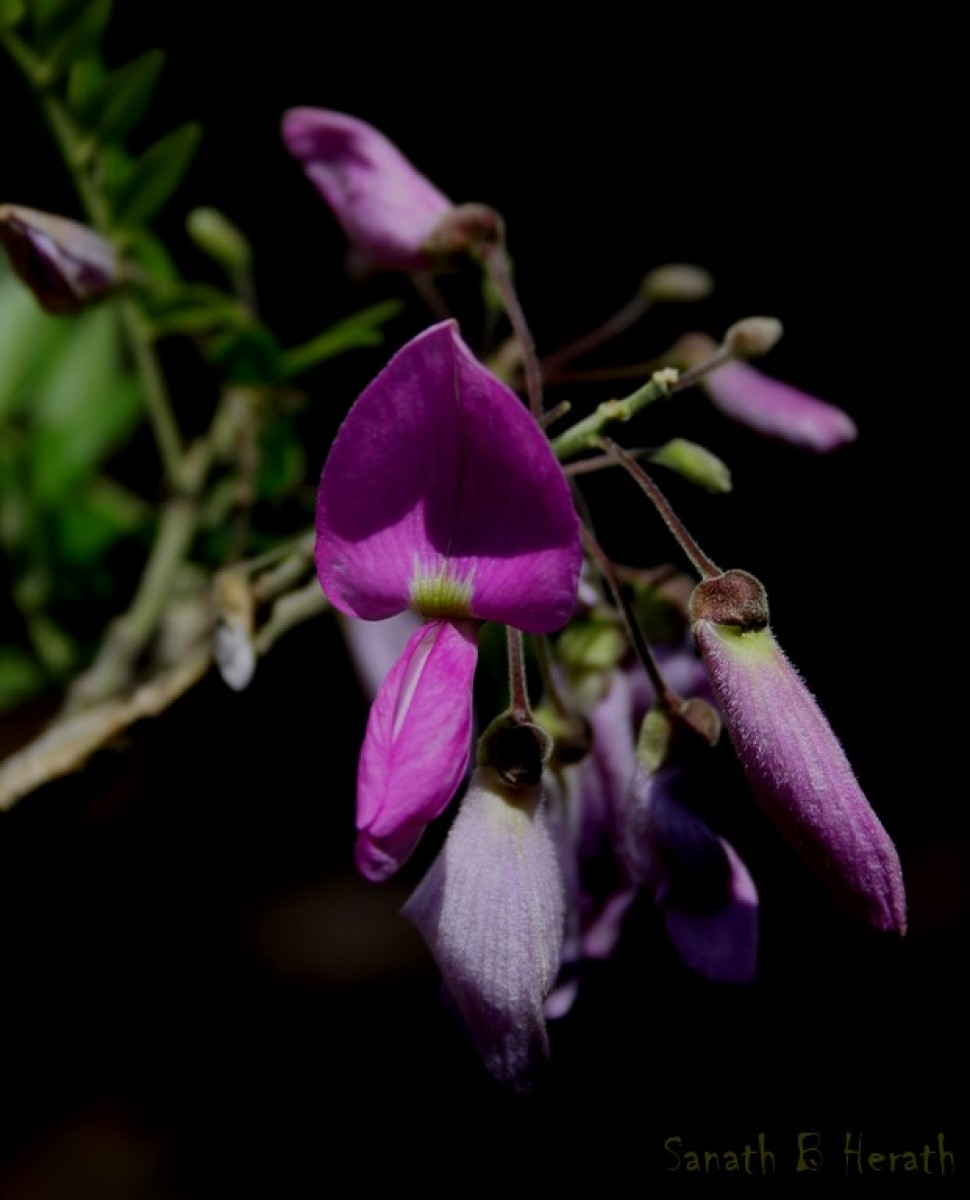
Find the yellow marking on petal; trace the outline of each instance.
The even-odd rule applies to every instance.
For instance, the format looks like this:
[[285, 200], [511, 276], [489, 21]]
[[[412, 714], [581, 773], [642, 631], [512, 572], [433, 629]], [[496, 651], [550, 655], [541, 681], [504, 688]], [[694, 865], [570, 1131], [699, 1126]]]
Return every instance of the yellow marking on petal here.
[[427, 618], [441, 617], [460, 619], [471, 617], [471, 605], [473, 593], [473, 567], [463, 579], [453, 574], [448, 564], [444, 562], [431, 570], [416, 563], [410, 591], [411, 606]]

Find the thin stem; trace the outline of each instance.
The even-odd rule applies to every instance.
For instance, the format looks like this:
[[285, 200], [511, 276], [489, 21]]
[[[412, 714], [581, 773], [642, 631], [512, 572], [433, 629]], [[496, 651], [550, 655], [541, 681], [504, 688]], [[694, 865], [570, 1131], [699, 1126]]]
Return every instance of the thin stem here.
[[583, 523], [581, 530], [584, 545], [594, 560], [608, 586], [623, 620], [629, 638], [648, 675], [660, 704], [671, 711], [679, 711], [681, 700], [667, 685], [651, 649], [639, 625], [634, 611], [614, 565], [589, 528]]
[[122, 317], [135, 364], [142, 386], [149, 418], [154, 434], [166, 479], [170, 487], [179, 487], [181, 480], [183, 449], [181, 435], [177, 426], [164, 379], [147, 325], [133, 300], [124, 297], [120, 304]]
[[681, 391], [694, 385], [707, 375], [728, 362], [732, 361], [735, 357], [730, 348], [725, 345], [720, 345], [707, 361], [699, 363], [685, 371], [680, 376], [671, 391]]
[[671, 532], [694, 567], [704, 580], [721, 575], [721, 571], [704, 552], [677, 516], [669, 502], [651, 478], [630, 454], [610, 439], [603, 437], [597, 439], [597, 444], [627, 470], [650, 499]]
[[528, 696], [523, 634], [518, 630], [506, 625], [506, 635], [508, 655], [510, 709], [517, 722], [531, 722], [534, 720]]
[[[5, 40], [9, 50], [38, 94], [40, 102], [88, 219], [103, 237], [111, 237], [111, 214], [105, 195], [95, 184], [85, 166], [87, 159], [83, 146], [84, 140], [67, 110], [42, 79], [41, 65], [35, 61], [31, 51], [13, 36]], [[167, 481], [171, 487], [178, 487], [180, 480], [182, 441], [148, 329], [133, 300], [123, 297], [120, 305], [123, 324], [143, 391], [147, 409]]]
[[[615, 468], [620, 465], [615, 458], [607, 454], [603, 454], [567, 464], [563, 467], [563, 471], [566, 476], [572, 478], [580, 475], [594, 473], [606, 469]], [[637, 448], [627, 451], [631, 456], [637, 457], [649, 453], [645, 449]]]
[[541, 360], [540, 364], [544, 377], [577, 358], [586, 354], [624, 332], [644, 316], [651, 306], [651, 299], [638, 291], [627, 303], [602, 324], [573, 342]]
[[558, 458], [565, 459], [596, 445], [599, 435], [608, 424], [616, 422], [625, 423], [650, 404], [667, 396], [678, 378], [676, 370], [668, 368], [656, 372], [647, 383], [623, 399], [605, 401], [591, 414], [552, 440], [552, 447]]
[[481, 251], [483, 260], [502, 302], [521, 350], [525, 375], [526, 391], [531, 412], [537, 421], [541, 421], [543, 415], [542, 376], [533, 339], [525, 318], [514, 284], [508, 256], [503, 243], [497, 242], [485, 245]]

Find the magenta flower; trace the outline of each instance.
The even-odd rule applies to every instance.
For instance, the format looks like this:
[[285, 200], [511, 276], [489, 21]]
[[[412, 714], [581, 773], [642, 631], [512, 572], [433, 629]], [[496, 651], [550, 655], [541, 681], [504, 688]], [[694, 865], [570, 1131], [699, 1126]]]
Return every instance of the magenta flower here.
[[766, 813], [839, 902], [880, 930], [903, 932], [906, 924], [904, 883], [896, 849], [871, 808], [836, 737], [813, 697], [774, 639], [768, 624], [767, 601], [761, 583], [743, 571], [731, 571], [698, 584], [691, 601], [692, 631], [706, 665], [720, 710], [755, 796]]
[[472, 725], [471, 688], [477, 657], [478, 623], [492, 619], [531, 633], [551, 632], [569, 620], [575, 606], [581, 557], [577, 519], [563, 473], [543, 434], [517, 397], [474, 358], [451, 321], [432, 327], [406, 345], [358, 398], [340, 429], [323, 470], [318, 497], [316, 559], [321, 585], [335, 608], [350, 616], [377, 621], [410, 608], [426, 619], [382, 683], [370, 713], [358, 775], [358, 866], [371, 879], [386, 878], [409, 857], [427, 823], [443, 812], [467, 770]]
[[[827, 453], [858, 438], [856, 425], [845, 411], [768, 375], [745, 361], [729, 361], [702, 378], [700, 382], [714, 405], [725, 415], [765, 436], [819, 453]], [[717, 344], [704, 335], [694, 334], [684, 339], [681, 345], [691, 366], [702, 362], [717, 350]]]
[[375, 264], [408, 271], [430, 266], [432, 259], [425, 247], [443, 218], [453, 212], [453, 204], [428, 179], [424, 177], [382, 133], [358, 118], [339, 112], [312, 108], [297, 108], [285, 113], [282, 130], [284, 142], [331, 208], [353, 246]]
[[120, 277], [118, 260], [111, 245], [91, 228], [67, 218], [16, 205], [0, 205], [0, 240], [7, 252], [14, 270], [46, 311], [56, 315], [72, 314], [101, 299], [118, 285]]
[[771, 377], [745, 362], [731, 362], [716, 370], [702, 382], [715, 406], [726, 415], [762, 434], [820, 453], [829, 452], [856, 439], [858, 430], [849, 415], [841, 409]]
[[503, 786], [494, 770], [485, 767], [475, 771], [442, 850], [402, 911], [424, 937], [488, 1069], [502, 1082], [524, 1091], [530, 1086], [535, 1069], [549, 1054], [543, 1005], [558, 970], [562, 950], [564, 907], [562, 876], [548, 821], [541, 785], [512, 791]]
[[717, 983], [751, 983], [755, 975], [758, 928], [757, 890], [745, 865], [730, 844], [711, 830], [690, 805], [691, 782], [689, 768], [673, 759], [653, 771], [638, 767], [631, 784], [627, 851], [636, 876], [652, 891], [674, 948], [689, 967]]

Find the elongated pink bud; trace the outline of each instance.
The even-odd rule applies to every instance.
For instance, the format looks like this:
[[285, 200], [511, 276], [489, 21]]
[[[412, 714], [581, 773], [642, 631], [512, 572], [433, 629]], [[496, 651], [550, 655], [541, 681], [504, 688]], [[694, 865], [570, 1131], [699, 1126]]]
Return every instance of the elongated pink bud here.
[[810, 692], [777, 643], [768, 625], [767, 600], [761, 583], [743, 571], [730, 571], [697, 585], [691, 600], [692, 631], [711, 679], [714, 694], [748, 780], [760, 806], [837, 900], [878, 929], [903, 933], [906, 926], [904, 882], [896, 849], [868, 802], [839, 742]]

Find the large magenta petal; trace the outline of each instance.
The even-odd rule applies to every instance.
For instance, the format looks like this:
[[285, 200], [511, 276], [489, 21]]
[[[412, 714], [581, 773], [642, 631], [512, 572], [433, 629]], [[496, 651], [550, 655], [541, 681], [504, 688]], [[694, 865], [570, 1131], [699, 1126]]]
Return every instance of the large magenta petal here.
[[534, 1072], [548, 1054], [543, 1004], [559, 968], [563, 936], [563, 887], [559, 861], [548, 826], [541, 787], [509, 793], [492, 770], [476, 771], [441, 853], [402, 911], [427, 941], [488, 1069], [502, 1082], [523, 1090], [530, 1086]]
[[313, 108], [297, 108], [285, 113], [282, 130], [285, 146], [302, 164], [308, 176], [327, 202], [354, 247], [376, 264], [410, 271], [431, 265], [423, 246], [444, 214], [451, 212], [452, 204], [379, 130], [345, 113]]
[[456, 323], [449, 321], [430, 328], [407, 344], [359, 397], [341, 427], [322, 473], [317, 510], [317, 564], [322, 586], [334, 605], [348, 614], [369, 619], [383, 618], [411, 605], [425, 615], [493, 619], [535, 633], [554, 631], [567, 621], [575, 608], [581, 557], [578, 522], [565, 478], [546, 438], [518, 398], [477, 361], [460, 338]]
[[840, 744], [813, 697], [767, 628], [745, 631], [704, 618], [694, 624], [694, 635], [708, 670], [721, 713], [753, 791], [765, 812], [837, 899], [880, 930], [905, 931], [905, 895], [902, 873], [895, 847], [870, 806]]
[[477, 657], [477, 630], [471, 622], [432, 621], [412, 634], [404, 653], [385, 678], [372, 705], [359, 763], [357, 802], [358, 839], [356, 861], [363, 874], [376, 882], [388, 878], [410, 856], [428, 823], [442, 812], [462, 782], [470, 755], [472, 723], [472, 683]]
[[766, 436], [785, 441], [819, 453], [829, 452], [856, 439], [858, 430], [849, 415], [841, 409], [771, 377], [745, 362], [731, 362], [714, 371], [702, 381], [714, 405], [728, 416]]

